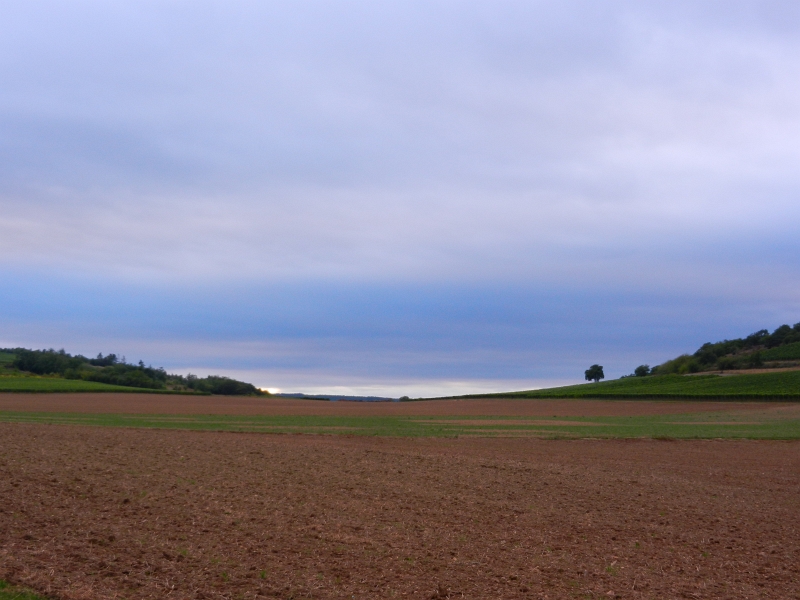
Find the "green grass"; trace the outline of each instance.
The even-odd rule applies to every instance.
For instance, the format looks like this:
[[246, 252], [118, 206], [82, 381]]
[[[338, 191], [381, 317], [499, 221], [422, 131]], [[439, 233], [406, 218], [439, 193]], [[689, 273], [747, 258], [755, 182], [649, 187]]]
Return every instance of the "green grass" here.
[[482, 397], [531, 398], [634, 398], [739, 399], [772, 400], [800, 399], [800, 371], [785, 371], [772, 373], [754, 374], [739, 374], [726, 376], [712, 375], [696, 375], [686, 376], [674, 375], [643, 377], [631, 377], [597, 383], [591, 383], [554, 388], [486, 395]]
[[2, 580], [0, 580], [0, 600], [46, 600], [45, 598], [23, 588], [13, 586]]
[[66, 379], [51, 377], [23, 376], [0, 376], [0, 392], [40, 392], [44, 393], [63, 392], [136, 392], [140, 393], [161, 392], [161, 390], [154, 390], [113, 385], [88, 381]]
[[761, 352], [761, 359], [767, 361], [790, 360], [800, 360], [800, 342], [796, 342], [767, 350]]
[[705, 439], [716, 438], [770, 439], [800, 439], [800, 419], [797, 412], [793, 415], [775, 413], [766, 405], [763, 411], [726, 411], [672, 415], [618, 417], [471, 417], [427, 417], [391, 416], [369, 417], [307, 416], [147, 415], [10, 412], [0, 412], [0, 422], [83, 425], [92, 426], [294, 434], [298, 433], [397, 437], [518, 436], [550, 438], [623, 438]]
[[15, 354], [6, 352], [0, 352], [0, 366], [5, 366], [11, 364], [15, 358]]

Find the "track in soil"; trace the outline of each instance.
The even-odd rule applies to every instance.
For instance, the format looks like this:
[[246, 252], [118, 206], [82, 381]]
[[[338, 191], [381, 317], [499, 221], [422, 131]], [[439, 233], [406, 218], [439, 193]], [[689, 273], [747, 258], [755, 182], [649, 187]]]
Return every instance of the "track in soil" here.
[[76, 427], [52, 425], [0, 424], [0, 577], [64, 599], [131, 598], [475, 598], [799, 598], [800, 442], [707, 441], [697, 442], [498, 439], [409, 439], [326, 436], [293, 436]]

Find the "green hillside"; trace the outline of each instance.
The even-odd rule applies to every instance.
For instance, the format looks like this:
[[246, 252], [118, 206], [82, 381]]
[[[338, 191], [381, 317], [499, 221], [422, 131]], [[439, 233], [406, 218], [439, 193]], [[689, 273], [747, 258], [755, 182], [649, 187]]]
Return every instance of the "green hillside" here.
[[1, 376], [0, 381], [0, 392], [121, 392], [139, 392], [158, 393], [163, 391], [107, 384], [89, 381], [73, 380], [54, 377], [20, 376]]
[[0, 349], [0, 391], [128, 391], [132, 390], [198, 394], [231, 395], [262, 395], [266, 394], [253, 385], [223, 376], [210, 375], [203, 378], [190, 374], [185, 376], [167, 373], [164, 369], [147, 366], [141, 361], [137, 364], [131, 364], [113, 354], [106, 355], [98, 354], [96, 358], [88, 358], [81, 355], [71, 355], [63, 350], [31, 350], [23, 348]]
[[775, 361], [800, 360], [800, 342], [797, 342], [777, 347], [761, 352], [761, 357], [763, 361]]
[[765, 328], [746, 337], [704, 344], [692, 354], [684, 354], [652, 368], [647, 365], [642, 365], [635, 370], [637, 375], [653, 375], [686, 374], [702, 372], [739, 370], [765, 367], [770, 368], [800, 366], [800, 322], [792, 326], [785, 324], [777, 328], [771, 333]]
[[641, 377], [627, 377], [615, 380], [546, 389], [494, 394], [490, 397], [523, 398], [668, 398], [717, 399], [752, 399], [761, 400], [800, 399], [800, 371], [784, 371], [761, 374], [713, 375], [672, 375]]

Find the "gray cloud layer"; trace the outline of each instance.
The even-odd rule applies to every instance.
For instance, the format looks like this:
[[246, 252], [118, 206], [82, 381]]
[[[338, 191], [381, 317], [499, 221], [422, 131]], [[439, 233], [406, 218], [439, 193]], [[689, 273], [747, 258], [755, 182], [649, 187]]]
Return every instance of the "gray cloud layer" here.
[[5, 260], [84, 264], [103, 247], [111, 262], [101, 268], [246, 277], [339, 274], [349, 276], [491, 276], [498, 268], [507, 277], [542, 275], [542, 264], [574, 265], [582, 276], [602, 249], [652, 248], [657, 255], [674, 240], [716, 239], [725, 244], [748, 234], [788, 236], [797, 217], [800, 56], [796, 5], [789, 3], [568, 3], [301, 3], [295, 4], [35, 2], [3, 9], [0, 115], [2, 130], [2, 237]]

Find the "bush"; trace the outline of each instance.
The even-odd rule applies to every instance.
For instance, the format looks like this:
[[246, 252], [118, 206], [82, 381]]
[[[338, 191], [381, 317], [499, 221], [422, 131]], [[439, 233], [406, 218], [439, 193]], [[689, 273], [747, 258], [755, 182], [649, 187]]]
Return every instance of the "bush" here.
[[691, 355], [685, 354], [666, 362], [652, 369], [651, 374], [659, 375], [680, 374], [695, 373], [701, 371], [701, 366], [697, 360]]
[[763, 366], [763, 360], [761, 352], [756, 352], [749, 355], [747, 359], [747, 366], [751, 368], [757, 368]]
[[209, 376], [202, 379], [194, 377], [187, 378], [187, 386], [192, 389], [217, 395], [262, 395], [263, 392], [251, 384], [242, 382], [222, 376]]
[[737, 364], [735, 359], [726, 356], [719, 359], [716, 364], [717, 367], [720, 371], [733, 370], [737, 368]]

